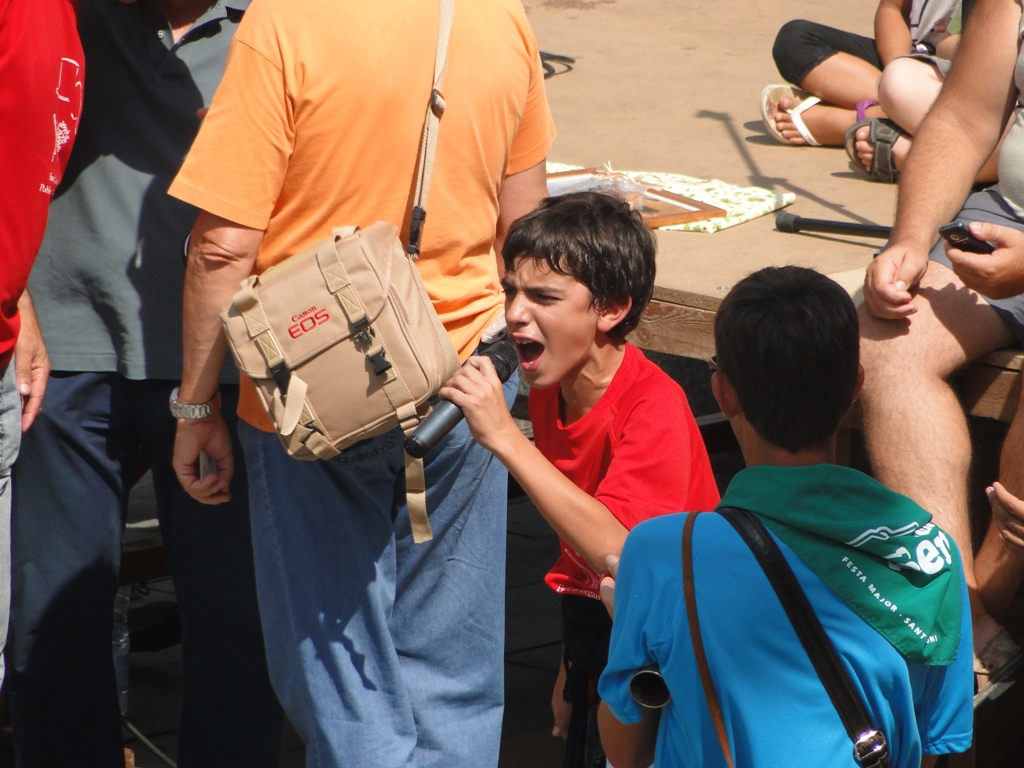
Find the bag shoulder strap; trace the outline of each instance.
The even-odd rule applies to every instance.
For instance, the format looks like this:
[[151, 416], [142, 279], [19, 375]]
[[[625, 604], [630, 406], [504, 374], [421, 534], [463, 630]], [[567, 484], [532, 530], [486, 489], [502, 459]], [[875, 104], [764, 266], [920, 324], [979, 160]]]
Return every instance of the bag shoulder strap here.
[[748, 510], [732, 507], [721, 507], [718, 511], [735, 529], [754, 554], [775, 591], [816, 671], [854, 746], [854, 757], [863, 768], [883, 768], [890, 763], [885, 735], [874, 727], [859, 695], [833, 644], [821, 624], [799, 582], [778, 546], [761, 521]]
[[733, 768], [734, 763], [719, 703], [707, 662], [699, 626], [693, 575], [692, 552], [692, 539], [695, 520], [699, 513], [690, 512], [684, 524], [682, 539], [683, 588], [689, 628], [700, 678], [717, 736], [729, 768]]
[[[440, 0], [437, 45], [432, 89], [426, 112], [416, 170], [414, 201], [407, 252], [412, 259], [418, 258], [422, 230], [426, 215], [425, 207], [430, 185], [440, 119], [446, 107], [442, 92], [446, 73], [448, 46], [454, 14], [454, 0]], [[414, 541], [419, 543], [432, 539], [432, 534], [426, 507], [426, 490], [425, 471], [422, 458], [415, 458], [404, 452], [407, 500]], [[458, 367], [457, 355], [453, 358], [454, 348], [449, 345], [445, 349], [446, 358], [450, 369]], [[432, 315], [436, 331], [443, 335], [447, 333], [436, 315]], [[420, 280], [418, 273], [414, 276]]]
[[436, 147], [439, 122], [446, 106], [442, 91], [446, 73], [448, 46], [454, 14], [454, 0], [440, 0], [438, 36], [432, 89], [426, 111], [416, 169], [414, 201], [407, 252], [413, 259], [418, 256], [422, 230], [426, 215], [425, 207], [429, 190]]

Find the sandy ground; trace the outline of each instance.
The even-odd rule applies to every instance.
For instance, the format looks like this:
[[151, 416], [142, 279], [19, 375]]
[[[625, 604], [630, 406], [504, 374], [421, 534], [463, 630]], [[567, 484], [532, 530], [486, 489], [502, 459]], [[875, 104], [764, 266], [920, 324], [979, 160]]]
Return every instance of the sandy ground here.
[[[770, 52], [778, 28], [788, 19], [805, 18], [870, 35], [875, 4], [870, 0], [826, 4], [804, 0], [769, 3], [747, 0], [528, 0], [524, 2], [542, 50], [575, 58], [574, 70], [547, 79], [547, 92], [559, 133], [549, 160], [586, 167], [610, 163], [614, 169], [676, 173], [795, 193], [797, 201], [786, 210], [803, 217], [891, 225], [896, 188], [872, 182], [852, 168], [843, 149], [783, 146], [763, 129], [758, 106], [761, 91], [766, 84], [781, 82]], [[773, 215], [713, 234], [666, 232], [660, 234], [659, 276], [666, 285], [712, 293], [721, 286], [765, 264], [797, 263], [836, 273], [865, 266], [880, 243], [874, 239], [783, 234], [775, 231]]]

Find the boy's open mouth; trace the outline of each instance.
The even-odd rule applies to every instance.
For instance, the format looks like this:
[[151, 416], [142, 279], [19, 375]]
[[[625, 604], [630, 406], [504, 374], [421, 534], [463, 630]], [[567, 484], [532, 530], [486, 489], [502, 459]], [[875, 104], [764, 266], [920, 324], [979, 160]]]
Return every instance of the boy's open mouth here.
[[542, 353], [544, 349], [543, 345], [538, 342], [532, 341], [522, 341], [516, 340], [515, 346], [520, 358], [520, 361], [524, 368], [529, 368], [537, 359]]

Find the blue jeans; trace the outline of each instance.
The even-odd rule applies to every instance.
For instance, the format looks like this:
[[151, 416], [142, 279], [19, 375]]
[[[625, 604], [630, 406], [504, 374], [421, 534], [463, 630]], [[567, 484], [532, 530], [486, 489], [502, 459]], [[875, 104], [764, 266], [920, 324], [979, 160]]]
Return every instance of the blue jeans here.
[[[170, 565], [182, 622], [182, 705], [178, 737], [178, 761], [184, 768], [238, 766], [277, 768], [282, 714], [269, 681], [256, 600], [244, 466], [237, 463], [232, 502], [212, 508], [191, 500], [180, 487], [170, 465], [176, 423], [166, 406], [174, 381], [132, 381], [113, 373], [55, 373], [50, 376], [41, 414], [24, 437], [21, 456], [14, 470], [13, 543], [14, 568], [8, 681], [15, 745], [20, 766], [124, 766], [123, 741], [112, 660], [112, 619], [128, 493], [139, 472], [142, 454], [149, 461], [153, 474], [161, 532]], [[221, 388], [225, 415], [233, 420], [238, 386]]]
[[14, 363], [12, 359], [0, 376], [0, 685], [4, 678], [4, 661], [3, 650], [7, 635], [9, 609], [11, 597], [10, 522], [12, 493], [11, 486], [11, 469], [18, 455], [21, 436], [21, 399], [16, 387]]
[[[503, 708], [504, 601], [507, 473], [500, 463], [474, 442], [464, 421], [426, 457], [427, 503], [434, 539], [414, 545], [405, 502], [403, 435], [398, 429], [355, 446], [332, 460], [307, 462], [287, 458], [277, 437], [241, 423], [239, 429], [249, 471], [258, 592], [272, 681], [286, 712], [306, 744], [308, 768], [426, 768], [486, 768], [497, 764]], [[515, 375], [503, 390], [510, 406], [516, 392]]]

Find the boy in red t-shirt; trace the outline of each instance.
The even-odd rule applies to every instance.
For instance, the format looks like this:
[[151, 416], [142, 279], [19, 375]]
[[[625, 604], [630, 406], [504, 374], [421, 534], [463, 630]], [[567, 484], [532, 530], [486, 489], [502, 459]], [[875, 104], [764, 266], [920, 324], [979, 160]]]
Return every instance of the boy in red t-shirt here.
[[530, 412], [536, 447], [522, 434], [507, 410], [498, 378], [486, 356], [473, 356], [439, 393], [462, 409], [474, 438], [505, 465], [561, 539], [562, 553], [545, 580], [563, 599], [564, 660], [552, 701], [555, 717], [554, 734], [568, 737], [566, 766], [593, 766], [601, 753], [593, 714], [597, 704], [596, 682], [606, 662], [611, 622], [600, 601], [599, 586], [609, 556], [619, 555], [628, 530], [644, 519], [673, 512], [713, 508], [720, 501], [707, 453], [682, 389], [624, 338], [636, 327], [654, 289], [656, 243], [653, 234], [623, 200], [601, 193], [577, 193], [549, 199], [511, 226], [503, 247], [505, 306], [509, 335], [518, 350], [523, 374], [531, 387]]

